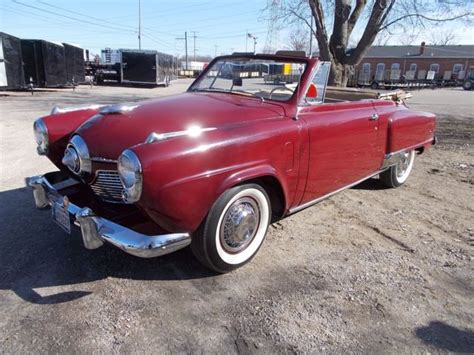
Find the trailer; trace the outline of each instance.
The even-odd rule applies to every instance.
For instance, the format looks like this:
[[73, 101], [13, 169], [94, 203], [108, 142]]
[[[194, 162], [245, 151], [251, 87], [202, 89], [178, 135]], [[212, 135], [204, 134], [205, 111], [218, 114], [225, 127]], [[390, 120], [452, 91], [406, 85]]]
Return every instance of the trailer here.
[[65, 51], [66, 80], [68, 84], [76, 85], [85, 82], [85, 70], [84, 51], [82, 48], [66, 43], [62, 43], [64, 47]]
[[173, 56], [155, 51], [135, 50], [127, 50], [121, 49], [121, 82], [126, 83], [152, 85], [163, 85], [168, 86], [171, 81], [176, 79], [177, 75], [176, 61]]
[[31, 84], [37, 87], [62, 87], [67, 85], [67, 81], [65, 55], [64, 45], [41, 40], [21, 39], [21, 48], [24, 66], [24, 76], [26, 85]]
[[0, 32], [0, 90], [24, 89], [25, 85], [24, 74], [22, 62], [21, 40], [18, 38], [2, 32]]
[[179, 72], [179, 76], [182, 77], [196, 77], [206, 68], [209, 63], [205, 62], [195, 61], [189, 61], [187, 62], [183, 61], [179, 64], [181, 64]]

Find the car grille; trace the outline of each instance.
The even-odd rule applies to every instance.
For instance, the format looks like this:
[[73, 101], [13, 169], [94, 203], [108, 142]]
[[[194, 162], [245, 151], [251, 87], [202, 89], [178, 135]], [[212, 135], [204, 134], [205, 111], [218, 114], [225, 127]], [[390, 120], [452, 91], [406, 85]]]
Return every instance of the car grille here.
[[123, 188], [117, 171], [109, 170], [99, 170], [96, 174], [96, 178], [94, 182], [90, 186], [93, 191], [98, 197], [104, 201], [108, 202], [117, 203], [123, 203], [122, 196], [122, 192]]

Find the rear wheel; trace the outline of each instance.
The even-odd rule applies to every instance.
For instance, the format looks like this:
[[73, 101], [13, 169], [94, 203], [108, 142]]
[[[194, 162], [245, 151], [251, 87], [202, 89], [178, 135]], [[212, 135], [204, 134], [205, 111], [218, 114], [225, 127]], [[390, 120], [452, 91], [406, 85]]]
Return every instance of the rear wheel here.
[[465, 90], [470, 90], [472, 89], [472, 85], [471, 81], [466, 81], [465, 83], [464, 81], [463, 88]]
[[256, 254], [263, 242], [270, 222], [271, 214], [270, 200], [264, 189], [256, 184], [247, 184], [230, 189], [222, 194], [214, 204], [205, 220], [193, 237], [191, 246], [194, 255], [203, 265], [215, 271], [222, 273], [228, 272], [242, 266], [251, 260]]
[[386, 186], [391, 187], [398, 187], [404, 184], [408, 178], [410, 174], [413, 167], [415, 155], [415, 151], [411, 150], [404, 153], [399, 163], [389, 168], [380, 174], [380, 179]]

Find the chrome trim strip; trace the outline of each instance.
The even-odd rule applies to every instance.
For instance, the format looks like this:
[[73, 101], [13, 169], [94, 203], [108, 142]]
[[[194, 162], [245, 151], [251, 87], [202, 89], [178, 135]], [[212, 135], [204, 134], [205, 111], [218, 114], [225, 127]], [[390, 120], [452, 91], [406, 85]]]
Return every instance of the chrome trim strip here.
[[39, 209], [49, 207], [55, 203], [58, 203], [66, 207], [70, 217], [74, 220], [74, 224], [80, 227], [84, 245], [88, 249], [94, 249], [100, 247], [105, 241], [115, 246], [132, 255], [144, 258], [154, 257], [164, 255], [185, 247], [191, 243], [191, 238], [189, 233], [176, 233], [150, 236], [139, 233], [96, 215], [90, 208], [86, 207], [82, 208], [68, 201], [67, 196], [61, 195], [57, 188], [58, 184], [52, 185], [45, 176], [34, 176], [27, 180], [27, 185], [32, 187], [36, 205]]
[[90, 160], [95, 162], [106, 163], [112, 163], [116, 164], [117, 162], [117, 160], [111, 159], [100, 157], [91, 157]]
[[156, 142], [158, 142], [177, 137], [185, 136], [196, 137], [202, 134], [200, 133], [216, 130], [216, 127], [207, 128], [191, 127], [186, 130], [169, 132], [163, 133], [159, 133], [153, 132], [149, 134], [144, 143], [149, 144]]
[[60, 108], [59, 106], [54, 106], [51, 111], [49, 115], [55, 115], [57, 114], [71, 112], [80, 110], [99, 109], [105, 106], [106, 105], [94, 104], [93, 105], [81, 106], [76, 106]]
[[114, 105], [109, 105], [104, 107], [100, 112], [100, 114], [120, 114], [134, 110], [139, 105], [125, 104], [112, 104]]
[[374, 173], [355, 182], [322, 196], [310, 201], [298, 206], [291, 208], [290, 209], [288, 215], [292, 214], [307, 208], [320, 202], [344, 190], [352, 187], [359, 184], [364, 181], [383, 172], [384, 168]]

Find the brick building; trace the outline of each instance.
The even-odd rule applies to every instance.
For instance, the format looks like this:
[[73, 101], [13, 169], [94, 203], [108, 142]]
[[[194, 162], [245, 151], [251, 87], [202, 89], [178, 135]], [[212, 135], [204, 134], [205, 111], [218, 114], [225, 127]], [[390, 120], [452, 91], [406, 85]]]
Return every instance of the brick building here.
[[359, 83], [369, 84], [375, 81], [382, 81], [406, 79], [407, 80], [457, 80], [462, 81], [468, 72], [474, 71], [474, 45], [448, 45], [438, 46], [426, 45], [423, 41], [421, 45], [395, 46], [372, 46], [369, 50], [367, 54], [356, 68], [357, 75]]

